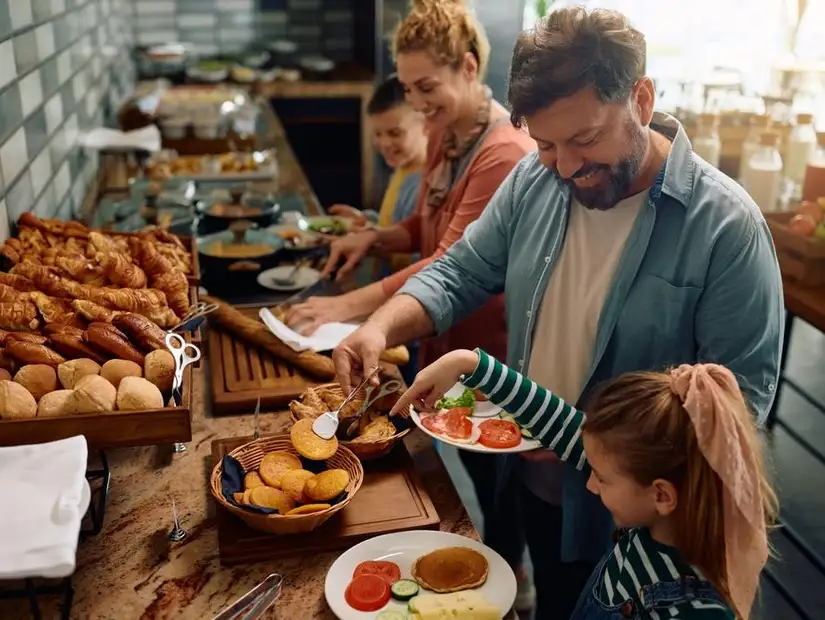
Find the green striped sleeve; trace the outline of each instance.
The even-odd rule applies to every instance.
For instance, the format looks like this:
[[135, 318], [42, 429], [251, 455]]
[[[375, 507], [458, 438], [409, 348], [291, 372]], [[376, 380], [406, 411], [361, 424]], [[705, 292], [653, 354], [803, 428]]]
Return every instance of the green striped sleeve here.
[[585, 468], [586, 462], [581, 439], [581, 427], [584, 421], [584, 414], [555, 395], [487, 354], [482, 349], [475, 349], [480, 359], [474, 371], [462, 379], [462, 383], [469, 388], [480, 390], [493, 403], [513, 415], [517, 423], [530, 431], [543, 446], [554, 451], [563, 461], [568, 461], [580, 470]]

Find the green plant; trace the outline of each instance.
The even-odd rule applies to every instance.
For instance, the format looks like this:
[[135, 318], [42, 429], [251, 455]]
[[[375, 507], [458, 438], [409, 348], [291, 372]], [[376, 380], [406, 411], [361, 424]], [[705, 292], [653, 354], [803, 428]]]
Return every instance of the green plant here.
[[542, 17], [546, 15], [553, 0], [536, 0], [536, 13], [538, 17]]

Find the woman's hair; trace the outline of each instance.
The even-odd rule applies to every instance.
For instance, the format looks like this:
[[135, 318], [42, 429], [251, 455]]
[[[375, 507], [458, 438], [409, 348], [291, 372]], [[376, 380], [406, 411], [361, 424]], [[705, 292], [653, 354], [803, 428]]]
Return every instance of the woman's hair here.
[[[678, 493], [678, 502], [673, 517], [675, 521], [676, 548], [687, 563], [698, 567], [735, 609], [731, 600], [726, 567], [725, 533], [721, 481], [701, 452], [693, 424], [678, 395], [673, 391], [670, 372], [634, 372], [624, 374], [599, 386], [589, 401], [582, 431], [596, 438], [618, 461], [619, 467], [641, 485], [650, 485], [657, 479], [664, 479], [674, 484]], [[760, 442], [754, 418], [740, 395], [726, 391], [725, 398], [731, 409], [744, 423], [747, 442], [756, 460], [766, 522], [771, 525], [777, 517], [778, 501], [765, 473]]]
[[404, 87], [400, 82], [396, 74], [392, 74], [380, 84], [376, 88], [367, 105], [367, 114], [372, 115], [381, 114], [401, 105], [405, 104], [405, 98]]
[[455, 68], [459, 67], [466, 53], [470, 53], [477, 59], [479, 70], [479, 78], [483, 77], [487, 68], [490, 50], [489, 42], [481, 26], [461, 0], [413, 0], [411, 10], [398, 26], [393, 41], [393, 53], [396, 58], [401, 53], [417, 51], [426, 51], [439, 63]]

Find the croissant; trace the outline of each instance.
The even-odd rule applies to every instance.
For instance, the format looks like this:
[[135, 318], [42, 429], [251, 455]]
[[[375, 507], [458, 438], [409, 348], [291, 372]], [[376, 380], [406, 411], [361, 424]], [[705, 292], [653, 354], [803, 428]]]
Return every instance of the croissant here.
[[54, 297], [79, 297], [82, 293], [82, 285], [70, 279], [55, 274], [52, 268], [23, 262], [16, 265], [11, 270], [12, 274], [19, 275], [29, 278], [40, 291]]
[[82, 341], [85, 330], [74, 326], [54, 323], [46, 325], [43, 330], [47, 335], [51, 336], [57, 334], [67, 334], [78, 338]]
[[140, 257], [141, 265], [146, 273], [152, 278], [174, 270], [173, 264], [164, 256], [160, 253], [153, 243], [145, 241], [140, 244]]
[[29, 279], [23, 276], [14, 274], [12, 273], [0, 272], [0, 284], [4, 284], [20, 292], [29, 292], [38, 290], [35, 284]]
[[110, 309], [88, 300], [76, 300], [71, 301], [72, 308], [86, 319], [90, 321], [103, 322], [111, 322], [119, 312]]
[[89, 244], [98, 252], [105, 253], [113, 249], [108, 237], [96, 231], [89, 232]]
[[7, 239], [0, 248], [0, 255], [5, 257], [13, 264], [15, 264], [21, 260], [23, 251], [22, 245], [18, 239]]
[[189, 285], [185, 275], [181, 271], [174, 270], [157, 276], [153, 278], [153, 286], [158, 289], [162, 290], [166, 294], [169, 305], [174, 312], [180, 317], [184, 317], [189, 310]]
[[22, 293], [11, 287], [6, 284], [0, 283], [0, 302], [11, 302], [21, 300], [21, 296], [25, 296], [27, 293]]
[[55, 333], [50, 336], [50, 341], [54, 349], [69, 359], [89, 358], [102, 365], [107, 359], [96, 350], [86, 344], [83, 340], [84, 331], [78, 330], [79, 334], [69, 333], [70, 332]]
[[77, 256], [57, 255], [55, 259], [54, 264], [73, 279], [81, 283], [102, 286], [106, 281], [106, 277], [103, 267], [94, 264], [89, 261], [83, 256]]
[[29, 342], [39, 344], [45, 344], [48, 339], [42, 335], [29, 332], [8, 332], [5, 341], [6, 345], [14, 341]]
[[88, 329], [99, 330], [104, 330], [108, 331], [112, 333], [119, 338], [129, 341], [129, 337], [119, 329], [111, 323], [99, 322], [92, 322], [86, 330], [88, 334]]
[[21, 364], [44, 364], [53, 366], [57, 366], [67, 360], [64, 357], [44, 345], [16, 340], [11, 340], [5, 348], [5, 354], [14, 359]]
[[34, 304], [28, 301], [16, 301], [8, 303], [0, 303], [0, 329], [15, 330], [36, 330], [39, 326], [40, 322], [37, 318], [37, 310]]
[[96, 261], [102, 268], [106, 276], [112, 283], [123, 287], [140, 289], [147, 285], [147, 278], [145, 272], [138, 266], [134, 264], [124, 253], [111, 251], [106, 253], [98, 253], [96, 256]]
[[57, 323], [70, 325], [81, 326], [82, 322], [77, 316], [72, 304], [68, 299], [51, 297], [39, 292], [28, 293], [30, 299], [36, 306], [46, 324]]
[[131, 313], [122, 313], [114, 318], [113, 324], [128, 335], [132, 341], [137, 343], [141, 348], [149, 352], [158, 349], [166, 349], [165, 341], [166, 333], [156, 324], [142, 315]]
[[112, 357], [118, 359], [124, 359], [135, 362], [143, 367], [145, 359], [143, 354], [132, 346], [130, 342], [124, 337], [119, 336], [113, 326], [106, 324], [91, 324], [86, 332], [85, 340]]

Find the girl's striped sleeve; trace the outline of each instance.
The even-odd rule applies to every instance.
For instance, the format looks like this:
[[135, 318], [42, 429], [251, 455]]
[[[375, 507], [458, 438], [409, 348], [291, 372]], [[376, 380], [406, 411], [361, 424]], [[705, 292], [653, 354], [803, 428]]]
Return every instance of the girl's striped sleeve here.
[[477, 389], [487, 396], [491, 402], [513, 415], [517, 423], [528, 430], [546, 448], [555, 452], [561, 460], [568, 461], [581, 471], [585, 468], [586, 462], [581, 436], [581, 427], [584, 421], [584, 413], [567, 403], [551, 392], [490, 356], [480, 349], [475, 349], [480, 361], [473, 373], [463, 378], [462, 382], [466, 387]]

